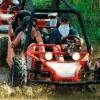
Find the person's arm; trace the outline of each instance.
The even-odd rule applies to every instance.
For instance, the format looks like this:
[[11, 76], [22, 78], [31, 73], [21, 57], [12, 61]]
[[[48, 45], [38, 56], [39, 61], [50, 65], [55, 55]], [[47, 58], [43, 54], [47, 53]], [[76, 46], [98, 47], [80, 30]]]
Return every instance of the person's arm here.
[[[43, 44], [43, 42], [42, 37], [40, 31], [36, 31], [34, 27], [32, 27], [32, 31], [31, 31], [33, 35], [31, 36], [34, 40], [34, 36], [38, 44]], [[44, 46], [38, 46], [39, 51], [44, 51], [45, 53], [45, 49]], [[42, 59], [44, 59], [44, 54], [39, 54], [39, 58]]]
[[76, 42], [78, 45], [82, 45], [83, 43], [83, 39], [81, 37], [79, 42], [79, 40], [80, 39], [74, 38]]
[[42, 37], [40, 32], [35, 30], [34, 26], [33, 28], [32, 26], [32, 31], [31, 31], [33, 35], [34, 36], [30, 36], [34, 39], [35, 38], [38, 44], [41, 43], [43, 43]]
[[9, 30], [11, 38], [13, 35], [14, 37], [14, 32], [12, 28], [12, 18], [8, 18], [7, 21], [9, 25]]
[[10, 46], [13, 48], [17, 46], [20, 41], [23, 34], [23, 31], [21, 31], [17, 36], [13, 42], [12, 41]]
[[79, 34], [77, 30], [75, 29], [73, 29], [71, 35], [74, 35], [80, 38], [81, 41], [78, 40], [80, 39], [74, 38], [74, 39], [77, 44], [82, 45], [83, 43], [83, 39], [79, 37]]

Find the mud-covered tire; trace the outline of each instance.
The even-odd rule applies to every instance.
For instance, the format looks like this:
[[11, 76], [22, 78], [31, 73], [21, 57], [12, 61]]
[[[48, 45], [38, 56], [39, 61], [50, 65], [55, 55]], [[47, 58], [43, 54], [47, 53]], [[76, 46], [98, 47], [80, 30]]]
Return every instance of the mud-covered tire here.
[[21, 86], [26, 84], [27, 82], [27, 74], [26, 61], [25, 57], [20, 55], [17, 55], [12, 58], [12, 63], [11, 76], [11, 82], [12, 86]]
[[6, 62], [7, 54], [8, 42], [8, 37], [1, 37], [0, 40], [0, 60], [1, 64], [4, 64], [8, 62]]

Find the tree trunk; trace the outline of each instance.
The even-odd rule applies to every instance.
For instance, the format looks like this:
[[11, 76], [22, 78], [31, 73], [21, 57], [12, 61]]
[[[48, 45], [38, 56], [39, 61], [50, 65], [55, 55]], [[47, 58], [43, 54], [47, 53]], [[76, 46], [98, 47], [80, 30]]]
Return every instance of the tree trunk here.
[[100, 0], [98, 0], [99, 4], [99, 9], [100, 7]]

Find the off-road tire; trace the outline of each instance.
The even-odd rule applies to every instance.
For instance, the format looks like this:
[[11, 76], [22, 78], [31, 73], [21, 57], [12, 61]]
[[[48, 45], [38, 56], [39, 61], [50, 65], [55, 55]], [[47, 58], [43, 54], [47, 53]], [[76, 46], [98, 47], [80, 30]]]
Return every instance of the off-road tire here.
[[14, 46], [15, 55], [20, 55], [22, 52], [23, 48], [21, 44], [21, 42], [19, 42], [19, 43], [15, 48]]
[[0, 60], [1, 64], [6, 64], [7, 62], [6, 63], [7, 54], [8, 42], [8, 37], [1, 37], [0, 40]]
[[20, 55], [17, 55], [12, 58], [12, 63], [11, 76], [11, 80], [12, 86], [21, 86], [26, 84], [27, 82], [27, 74], [26, 61], [25, 57]]

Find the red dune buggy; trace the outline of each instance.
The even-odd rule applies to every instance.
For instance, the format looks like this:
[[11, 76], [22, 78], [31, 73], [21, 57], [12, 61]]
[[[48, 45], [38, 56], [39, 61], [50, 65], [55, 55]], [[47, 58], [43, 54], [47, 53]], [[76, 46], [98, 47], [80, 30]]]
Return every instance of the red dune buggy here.
[[[23, 54], [25, 55], [15, 55], [15, 50], [10, 47], [10, 43], [12, 42], [10, 35], [9, 34], [8, 41], [8, 49], [7, 60], [8, 64], [11, 69], [11, 78], [12, 86], [27, 84], [28, 81], [39, 83], [54, 85], [59, 86], [71, 86], [89, 84], [95, 84], [100, 82], [100, 80], [86, 81], [86, 75], [90, 75], [88, 74], [95, 71], [96, 70], [91, 70], [89, 69], [90, 61], [89, 57], [91, 54], [91, 46], [89, 41], [88, 36], [85, 29], [81, 16], [78, 10], [71, 5], [68, 1], [64, 0], [61, 0], [71, 9], [58, 9], [59, 7], [59, 0], [56, 0], [56, 8], [50, 9], [52, 8], [45, 9], [47, 8], [42, 9], [36, 8], [34, 9], [32, 2], [29, 0], [28, 1], [31, 12], [30, 20], [29, 24], [28, 31], [29, 34], [27, 34], [26, 41], [23, 48]], [[67, 37], [63, 38], [60, 44], [61, 45], [64, 40], [67, 39], [69, 43], [68, 45], [68, 49], [64, 51], [61, 51], [58, 47], [57, 45], [51, 44], [37, 44], [31, 45], [31, 46], [27, 52], [27, 49], [30, 35], [34, 17], [35, 16], [35, 12], [53, 12], [51, 11], [61, 13], [61, 12], [74, 13], [75, 13], [76, 17], [77, 17], [81, 27], [84, 38], [86, 42], [87, 48], [87, 52], [82, 52], [78, 51], [80, 48], [81, 47], [72, 41], [70, 41], [66, 38], [71, 37], [75, 37], [79, 39], [80, 40], [78, 37], [72, 35]], [[35, 46], [42, 46], [50, 48], [52, 47], [56, 47], [58, 50], [58, 52], [54, 52], [51, 50], [43, 52], [41, 51], [31, 51], [31, 49]], [[53, 27], [51, 26], [44, 26], [44, 25], [46, 21], [42, 20], [38, 20], [37, 28], [38, 27], [42, 29], [44, 27]], [[61, 55], [61, 53], [64, 57], [65, 61], [56, 61], [54, 57], [55, 54]], [[46, 59], [40, 59], [35, 55], [39, 55], [40, 54], [44, 54], [45, 58]], [[40, 13], [39, 15], [38, 13], [37, 18], [39, 17], [39, 19], [45, 19], [47, 15], [46, 15], [43, 17]], [[76, 48], [76, 49], [74, 48], [75, 46]], [[43, 67], [40, 66], [43, 65]], [[77, 53], [76, 51], [77, 49]]]

